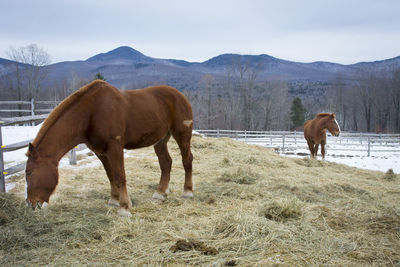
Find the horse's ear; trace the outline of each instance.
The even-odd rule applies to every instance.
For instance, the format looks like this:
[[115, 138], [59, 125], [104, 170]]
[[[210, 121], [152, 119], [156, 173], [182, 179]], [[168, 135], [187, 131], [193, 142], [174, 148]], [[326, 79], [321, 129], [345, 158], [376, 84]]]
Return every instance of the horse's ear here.
[[331, 116], [332, 116], [333, 119], [337, 118], [336, 117], [336, 113], [333, 112]]
[[28, 150], [26, 154], [26, 156], [30, 157], [35, 158], [38, 156], [38, 153], [36, 149], [32, 143], [29, 143]]

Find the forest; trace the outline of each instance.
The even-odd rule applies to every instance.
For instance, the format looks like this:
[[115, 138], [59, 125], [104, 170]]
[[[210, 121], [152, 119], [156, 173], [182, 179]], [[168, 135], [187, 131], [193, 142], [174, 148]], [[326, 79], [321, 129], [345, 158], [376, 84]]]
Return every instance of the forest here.
[[400, 132], [400, 67], [381, 70], [372, 70], [368, 72], [361, 72], [352, 80], [346, 79], [344, 74], [338, 73], [336, 78], [329, 83], [316, 84], [306, 81], [289, 82], [278, 79], [272, 79], [261, 82], [257, 81], [257, 72], [253, 69], [248, 69], [239, 65], [234, 67], [227, 73], [225, 81], [221, 84], [215, 84], [212, 75], [205, 75], [201, 81], [200, 91], [186, 93], [193, 106], [197, 128], [206, 129], [277, 130], [290, 130], [297, 129], [302, 130], [302, 124], [293, 124], [293, 110], [300, 110], [295, 108], [296, 99], [300, 99], [301, 106], [300, 111], [304, 113], [304, 119], [312, 119], [318, 112], [335, 112], [342, 130], [347, 131], [389, 133]]

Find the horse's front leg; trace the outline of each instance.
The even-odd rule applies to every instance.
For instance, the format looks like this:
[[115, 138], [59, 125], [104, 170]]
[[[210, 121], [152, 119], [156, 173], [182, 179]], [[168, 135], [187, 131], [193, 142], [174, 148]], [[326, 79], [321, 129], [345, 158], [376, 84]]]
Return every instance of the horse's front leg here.
[[113, 179], [112, 191], [114, 190], [116, 196], [118, 193], [119, 199], [119, 207], [118, 214], [122, 216], [131, 216], [130, 209], [132, 205], [129, 197], [127, 191], [126, 179], [124, 167], [123, 146], [116, 140], [112, 140], [108, 145], [106, 156], [110, 165], [111, 170]]
[[322, 159], [325, 159], [325, 152], [326, 154], [325, 148], [325, 144], [327, 144], [323, 141], [322, 143], [321, 141], [321, 149]]
[[115, 180], [113, 175], [114, 175], [112, 170], [111, 165], [107, 157], [107, 156], [96, 153], [96, 155], [100, 160], [101, 161], [106, 172], [108, 178], [110, 182], [111, 190], [111, 196], [108, 202], [108, 205], [113, 206], [119, 207], [119, 191], [115, 184], [114, 180]]
[[314, 158], [314, 144], [311, 142], [307, 140], [307, 142], [310, 152], [311, 158]]

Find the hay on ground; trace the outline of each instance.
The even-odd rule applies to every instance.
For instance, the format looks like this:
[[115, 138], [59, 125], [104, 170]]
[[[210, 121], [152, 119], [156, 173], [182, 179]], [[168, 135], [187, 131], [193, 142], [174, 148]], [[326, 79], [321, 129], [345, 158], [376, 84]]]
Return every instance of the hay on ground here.
[[[106, 206], [111, 189], [102, 165], [74, 166], [61, 167], [59, 185], [51, 199], [51, 204], [46, 210], [34, 211], [24, 208], [24, 176], [14, 180], [16, 187], [9, 193], [0, 195], [0, 266], [9, 266], [187, 266], [396, 266], [400, 265], [400, 185], [397, 179], [381, 179], [385, 174], [317, 160], [283, 158], [268, 149], [227, 139], [213, 139], [194, 136], [192, 146], [194, 158], [193, 174], [195, 186], [195, 199], [181, 199], [184, 178], [179, 149], [173, 141], [169, 143], [170, 153], [173, 160], [170, 189], [171, 193], [163, 204], [150, 201], [160, 175], [157, 158], [152, 147], [126, 152], [125, 164], [129, 194], [133, 203], [131, 218], [118, 217], [116, 209]], [[96, 160], [92, 154], [88, 156], [78, 164], [86, 164]]]

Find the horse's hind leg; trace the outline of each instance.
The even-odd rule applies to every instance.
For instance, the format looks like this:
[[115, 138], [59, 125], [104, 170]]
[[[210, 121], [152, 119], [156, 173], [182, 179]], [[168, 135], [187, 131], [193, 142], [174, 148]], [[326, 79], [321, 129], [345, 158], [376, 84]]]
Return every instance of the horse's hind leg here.
[[185, 181], [184, 186], [183, 197], [193, 197], [193, 191], [192, 170], [192, 166], [193, 156], [191, 152], [191, 137], [192, 133], [191, 126], [187, 126], [187, 127], [188, 128], [181, 132], [174, 132], [172, 133], [174, 137], [177, 142], [181, 152], [182, 160], [183, 165], [185, 170]]
[[101, 161], [106, 172], [108, 178], [110, 182], [111, 190], [111, 197], [108, 202], [108, 205], [113, 206], [115, 206], [119, 207], [119, 192], [114, 182], [114, 179], [110, 164], [106, 156], [96, 153], [96, 155], [100, 160]]
[[169, 185], [171, 168], [172, 164], [172, 160], [168, 152], [167, 143], [170, 137], [170, 133], [169, 133], [154, 146], [155, 152], [158, 158], [160, 166], [161, 172], [161, 176], [159, 184], [157, 190], [153, 195], [153, 199], [165, 200], [168, 193], [169, 193], [168, 189]]
[[315, 144], [314, 147], [314, 157], [317, 157], [319, 146], [319, 144]]

